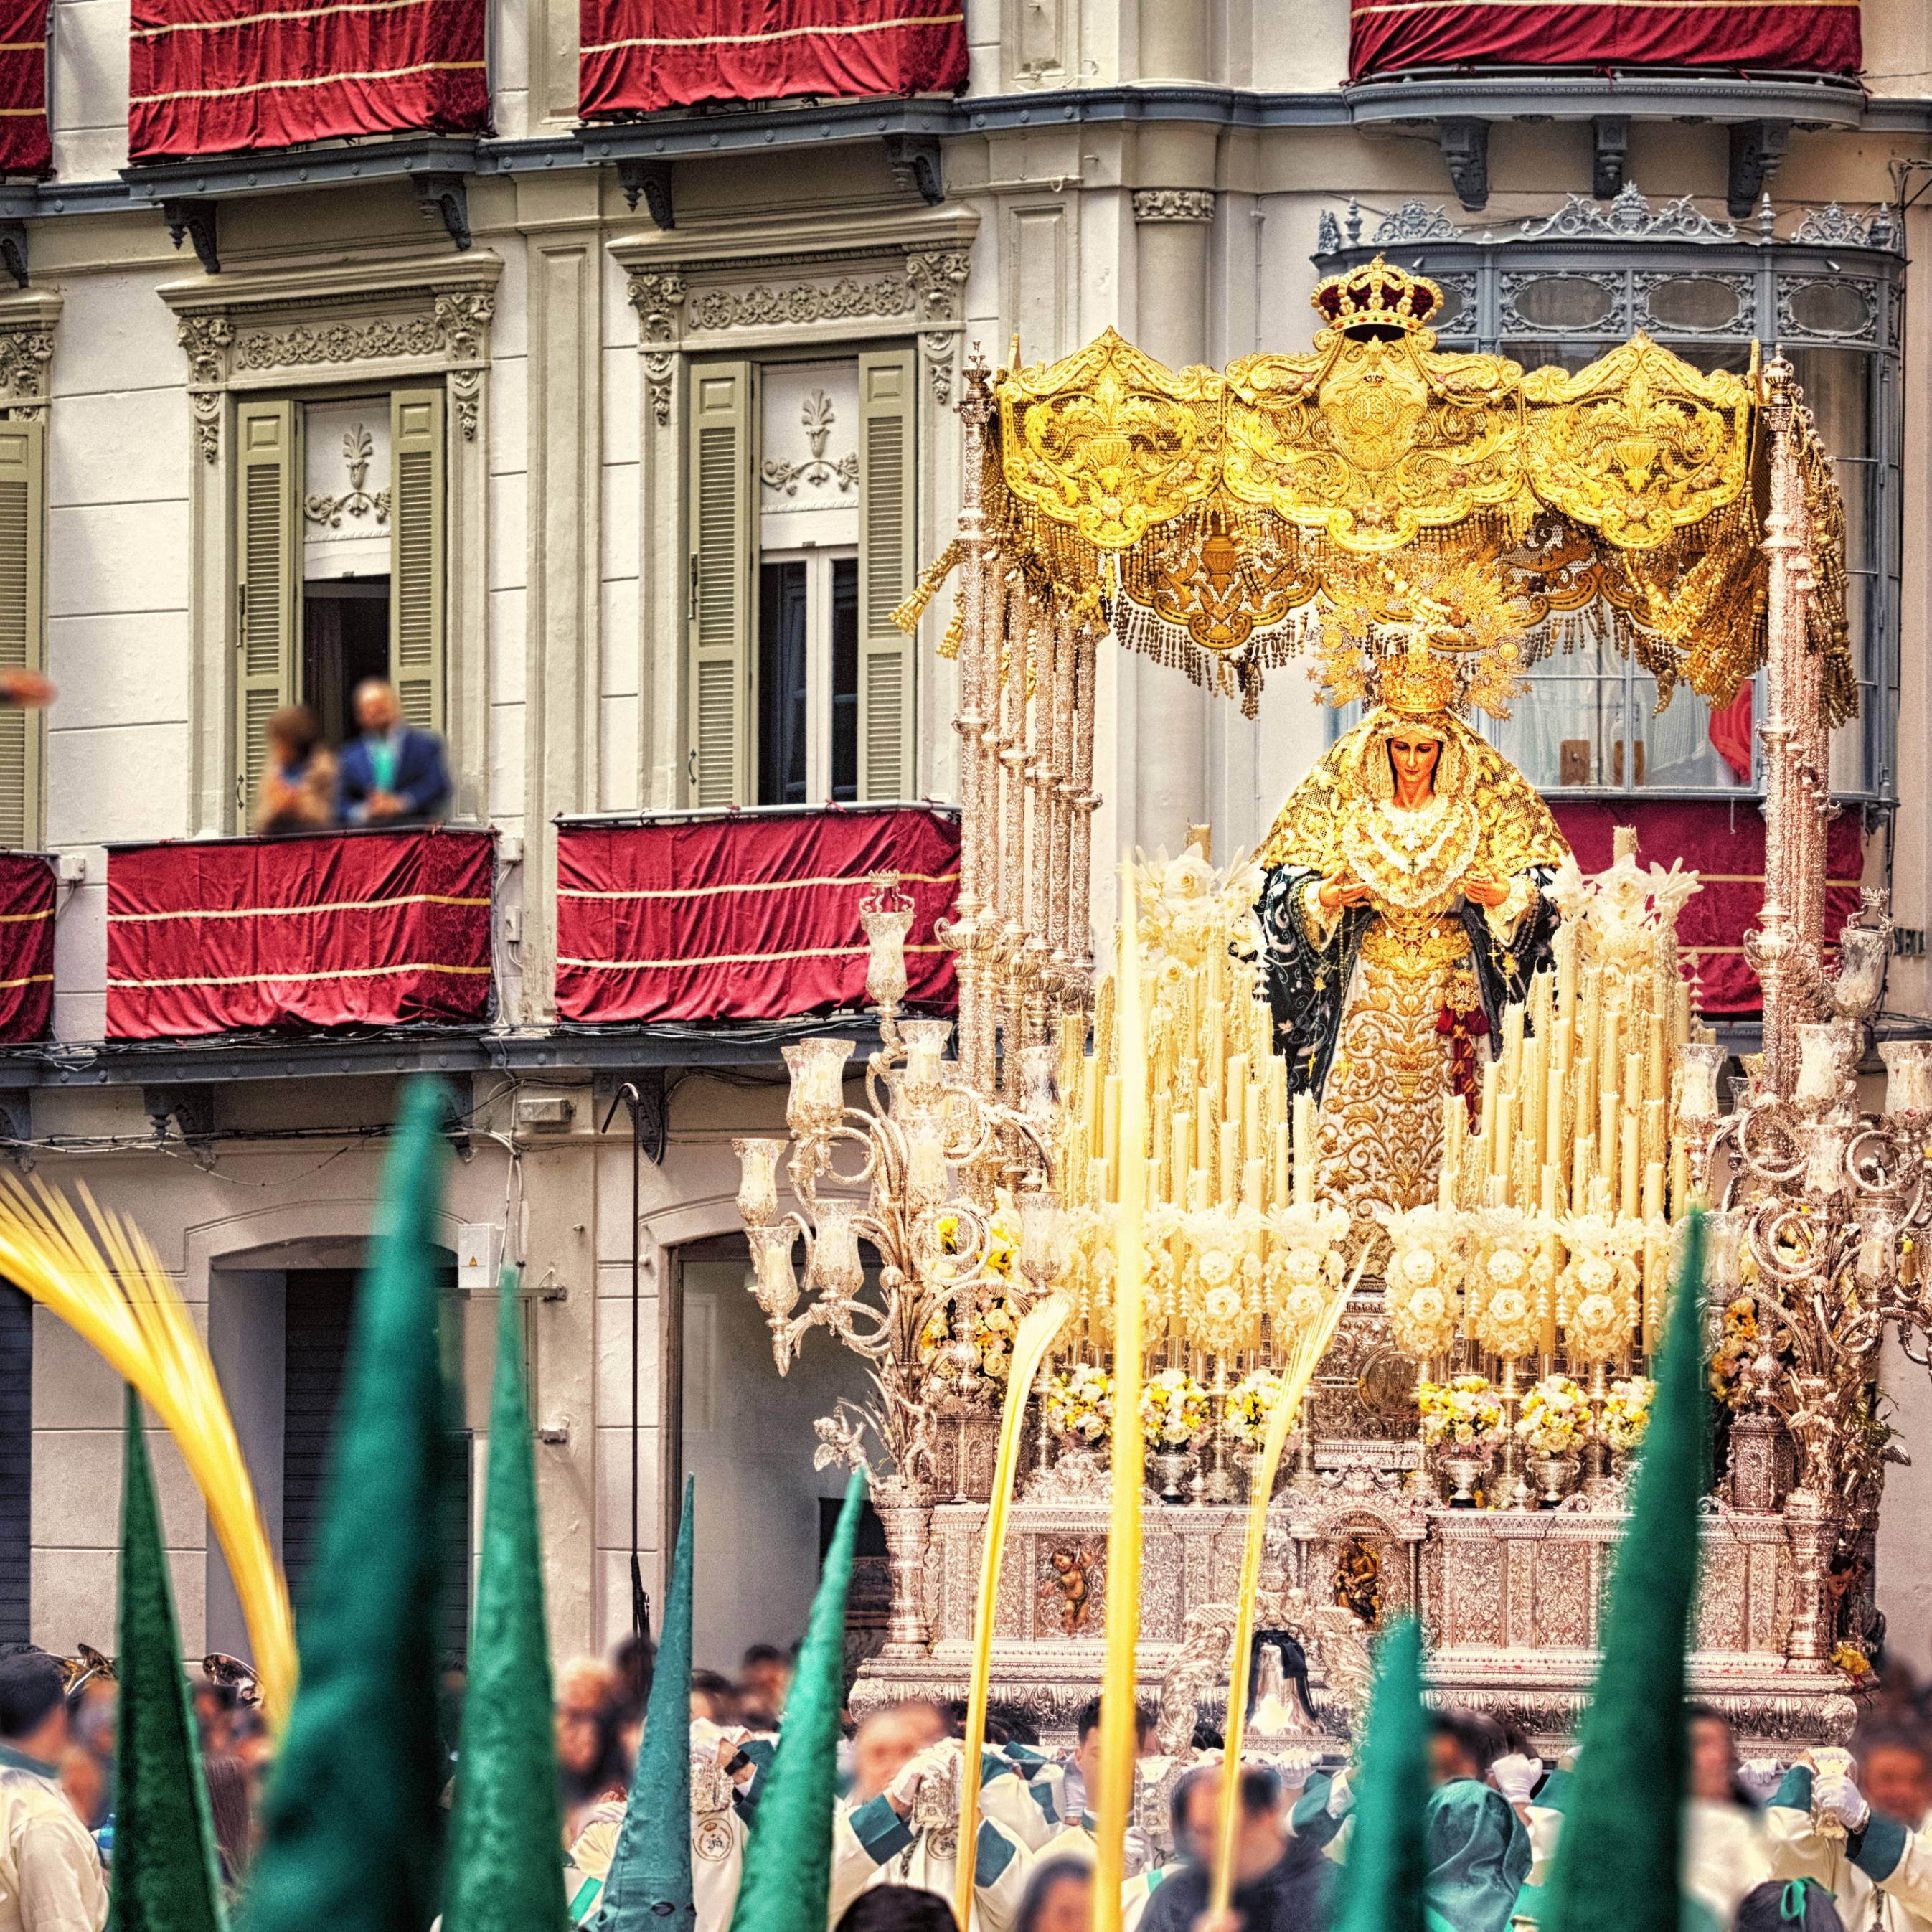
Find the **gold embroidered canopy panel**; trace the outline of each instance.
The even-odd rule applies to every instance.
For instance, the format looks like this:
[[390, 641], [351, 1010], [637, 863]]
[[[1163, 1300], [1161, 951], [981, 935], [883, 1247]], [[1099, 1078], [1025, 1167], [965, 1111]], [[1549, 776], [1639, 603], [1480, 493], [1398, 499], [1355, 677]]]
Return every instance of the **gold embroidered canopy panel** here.
[[[1097, 608], [1118, 639], [1252, 701], [1264, 670], [1298, 654], [1338, 612], [1370, 624], [1390, 620], [1408, 582], [1490, 580], [1506, 592], [1525, 663], [1600, 638], [1640, 659], [1666, 702], [1680, 680], [1721, 706], [1765, 659], [1771, 374], [1700, 371], [1642, 334], [1580, 370], [1525, 368], [1503, 356], [1441, 352], [1425, 322], [1441, 299], [1433, 285], [1378, 260], [1323, 284], [1314, 299], [1325, 321], [1310, 353], [1254, 355], [1219, 370], [1166, 368], [1111, 330], [1062, 361], [998, 374], [982, 495], [988, 527], [1037, 600]], [[1832, 724], [1854, 715], [1857, 697], [1845, 618], [1843, 513], [1828, 460], [1802, 406], [1792, 412], [1815, 587], [1808, 620]]]

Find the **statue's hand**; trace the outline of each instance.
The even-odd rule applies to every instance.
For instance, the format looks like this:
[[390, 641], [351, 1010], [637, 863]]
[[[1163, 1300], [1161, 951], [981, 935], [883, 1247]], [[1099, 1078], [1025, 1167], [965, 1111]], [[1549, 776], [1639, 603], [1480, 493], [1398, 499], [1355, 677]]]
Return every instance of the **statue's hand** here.
[[1485, 872], [1472, 870], [1465, 874], [1461, 884], [1466, 898], [1488, 909], [1501, 905], [1508, 896], [1508, 884], [1495, 874]]
[[1344, 907], [1360, 903], [1369, 897], [1370, 888], [1366, 883], [1344, 868], [1324, 879], [1316, 895], [1324, 911], [1331, 915]]

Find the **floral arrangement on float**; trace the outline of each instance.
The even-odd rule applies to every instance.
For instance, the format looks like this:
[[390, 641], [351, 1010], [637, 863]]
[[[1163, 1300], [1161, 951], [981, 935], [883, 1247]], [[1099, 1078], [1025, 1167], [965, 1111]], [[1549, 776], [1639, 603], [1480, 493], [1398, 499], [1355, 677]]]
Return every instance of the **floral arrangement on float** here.
[[1250, 1373], [1227, 1394], [1221, 1427], [1226, 1437], [1246, 1448], [1258, 1448], [1265, 1438], [1274, 1409], [1281, 1393], [1282, 1378], [1277, 1372], [1259, 1371]]
[[1114, 1388], [1112, 1376], [1094, 1364], [1077, 1364], [1053, 1377], [1046, 1401], [1046, 1418], [1049, 1426], [1059, 1438], [1088, 1447], [1106, 1441], [1112, 1427]]
[[1416, 1394], [1424, 1440], [1432, 1447], [1480, 1452], [1492, 1446], [1499, 1437], [1503, 1420], [1502, 1406], [1486, 1377], [1465, 1374], [1445, 1384], [1426, 1381], [1418, 1384]]
[[1632, 1455], [1641, 1447], [1649, 1425], [1656, 1384], [1650, 1378], [1638, 1377], [1613, 1381], [1602, 1411], [1601, 1424], [1604, 1440], [1622, 1456]]
[[1749, 1397], [1745, 1370], [1757, 1352], [1759, 1334], [1756, 1305], [1753, 1298], [1746, 1294], [1734, 1299], [1724, 1309], [1718, 1346], [1712, 1354], [1708, 1372], [1709, 1388], [1714, 1400], [1733, 1412], [1742, 1408]]
[[1538, 1455], [1550, 1456], [1570, 1456], [1580, 1450], [1588, 1438], [1590, 1418], [1588, 1402], [1580, 1386], [1568, 1376], [1552, 1375], [1539, 1380], [1526, 1395], [1515, 1430], [1518, 1438]]
[[1185, 1448], [1207, 1428], [1210, 1417], [1208, 1393], [1196, 1378], [1184, 1369], [1168, 1369], [1152, 1376], [1144, 1384], [1140, 1406], [1144, 1435], [1148, 1447], [1160, 1451]]
[[[1004, 1386], [1009, 1376], [1019, 1318], [1010, 1300], [1004, 1296], [995, 1298], [976, 1310], [973, 1323], [978, 1372], [991, 1382]], [[950, 1308], [940, 1310], [931, 1317], [920, 1336], [920, 1361], [936, 1379], [943, 1383], [958, 1376], [958, 1362], [945, 1352], [955, 1337], [952, 1312]]]
[[1144, 1438], [1154, 1454], [1164, 1500], [1183, 1501], [1182, 1486], [1191, 1467], [1190, 1447], [1208, 1428], [1212, 1415], [1208, 1394], [1199, 1382], [1184, 1369], [1168, 1369], [1153, 1376], [1143, 1385], [1140, 1410]]
[[1474, 1508], [1474, 1487], [1487, 1453], [1499, 1438], [1504, 1426], [1503, 1405], [1486, 1377], [1466, 1374], [1444, 1384], [1426, 1380], [1418, 1384], [1416, 1394], [1424, 1442], [1436, 1451], [1439, 1464], [1454, 1485], [1449, 1502], [1451, 1508]]

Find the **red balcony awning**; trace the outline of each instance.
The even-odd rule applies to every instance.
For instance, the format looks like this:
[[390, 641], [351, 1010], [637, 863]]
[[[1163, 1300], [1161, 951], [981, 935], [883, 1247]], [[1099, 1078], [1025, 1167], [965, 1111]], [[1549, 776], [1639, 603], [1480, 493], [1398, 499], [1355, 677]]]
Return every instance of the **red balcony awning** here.
[[0, 175], [43, 176], [51, 171], [52, 154], [47, 110], [47, 35], [52, 0], [0, 0]]
[[56, 882], [55, 860], [43, 853], [0, 852], [0, 1043], [13, 1044], [41, 1040], [50, 1035], [52, 999]]
[[872, 872], [896, 870], [917, 910], [907, 944], [908, 1005], [928, 1012], [950, 1012], [955, 1001], [954, 957], [934, 938], [934, 920], [950, 913], [958, 891], [959, 830], [956, 815], [920, 808], [856, 808], [769, 814], [742, 814], [655, 824], [568, 822], [559, 826], [556, 997], [560, 1017], [578, 1023], [777, 1020], [864, 1004], [867, 950], [859, 918]]
[[580, 0], [580, 106], [586, 117], [732, 100], [765, 100], [791, 97], [901, 96], [957, 91], [965, 85], [968, 65], [964, 0]]
[[1350, 79], [1355, 82], [1390, 76], [1420, 68], [1474, 65], [1529, 68], [1568, 66], [1780, 70], [1822, 74], [1855, 74], [1862, 64], [1858, 0], [1572, 0], [1524, 4], [1522, 0], [1352, 0]]
[[291, 5], [284, 0], [133, 0], [130, 48], [129, 154], [134, 163], [284, 148], [305, 142], [382, 134], [485, 131], [490, 123], [484, 0], [320, 0]]
[[[1765, 826], [1755, 798], [1736, 801], [1567, 801], [1558, 795], [1548, 800], [1586, 874], [1612, 864], [1614, 828], [1629, 825], [1637, 831], [1639, 863], [1668, 866], [1675, 859], [1701, 875], [1703, 889], [1690, 899], [1678, 922], [1681, 953], [1687, 966], [1696, 970], [1701, 990], [1696, 1004], [1707, 1018], [1729, 1019], [1758, 1015], [1763, 1004], [1759, 981], [1742, 955], [1743, 935], [1756, 925], [1763, 898]], [[1834, 819], [1828, 830], [1826, 934], [1832, 941], [1845, 920], [1858, 911], [1863, 864], [1862, 827], [1857, 812], [1851, 810]]]
[[490, 1013], [494, 833], [437, 828], [116, 846], [109, 852], [106, 1031], [109, 1039], [181, 1038], [245, 1030], [482, 1024]]

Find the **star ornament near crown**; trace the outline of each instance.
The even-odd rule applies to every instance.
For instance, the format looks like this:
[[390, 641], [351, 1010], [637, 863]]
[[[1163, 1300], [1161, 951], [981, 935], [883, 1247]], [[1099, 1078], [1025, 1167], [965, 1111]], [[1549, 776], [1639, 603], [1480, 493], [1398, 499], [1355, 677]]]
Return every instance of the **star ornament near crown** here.
[[1444, 292], [1436, 283], [1410, 274], [1378, 254], [1370, 262], [1320, 282], [1311, 296], [1312, 305], [1330, 326], [1342, 336], [1383, 337], [1426, 334], [1444, 306]]

